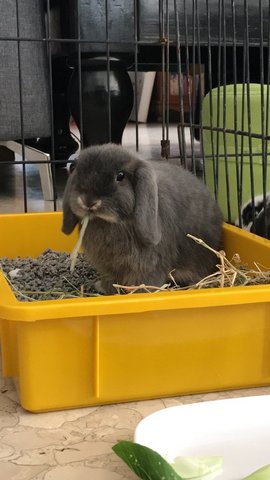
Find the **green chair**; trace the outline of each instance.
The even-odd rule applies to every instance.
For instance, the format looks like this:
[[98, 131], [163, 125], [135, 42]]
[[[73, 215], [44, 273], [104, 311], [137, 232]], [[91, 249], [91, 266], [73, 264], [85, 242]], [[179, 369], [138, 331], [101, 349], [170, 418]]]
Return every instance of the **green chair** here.
[[[266, 142], [261, 139], [240, 134], [233, 131], [243, 131], [247, 133], [262, 135], [262, 93], [260, 84], [249, 84], [250, 109], [248, 110], [248, 86], [240, 84], [236, 87], [236, 96], [234, 92], [234, 85], [221, 86], [212, 90], [212, 116], [210, 105], [210, 93], [205, 96], [202, 107], [202, 125], [210, 128], [203, 131], [203, 143], [205, 159], [205, 181], [210, 191], [217, 196], [217, 200], [226, 220], [234, 223], [238, 218], [238, 190], [240, 195], [241, 207], [252, 198], [252, 170], [253, 172], [253, 190], [255, 196], [263, 194], [263, 180], [266, 176], [266, 189], [270, 191], [269, 159], [265, 169], [263, 166], [263, 151], [270, 153], [270, 141]], [[268, 136], [270, 129], [270, 98], [267, 105], [267, 85], [263, 86], [263, 124], [264, 134], [268, 128]], [[229, 129], [232, 133], [212, 131], [211, 128]], [[250, 126], [248, 121], [250, 116]]]

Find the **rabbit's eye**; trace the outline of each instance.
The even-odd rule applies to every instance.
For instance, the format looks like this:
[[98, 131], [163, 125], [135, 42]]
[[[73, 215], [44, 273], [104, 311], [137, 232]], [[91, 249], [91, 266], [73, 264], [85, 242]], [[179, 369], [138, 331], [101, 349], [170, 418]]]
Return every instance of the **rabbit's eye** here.
[[119, 183], [120, 182], [125, 178], [125, 173], [124, 171], [120, 171], [120, 173], [119, 171], [116, 177], [116, 179]]
[[77, 160], [73, 161], [70, 165], [69, 169], [69, 173], [72, 173], [76, 166], [76, 161]]

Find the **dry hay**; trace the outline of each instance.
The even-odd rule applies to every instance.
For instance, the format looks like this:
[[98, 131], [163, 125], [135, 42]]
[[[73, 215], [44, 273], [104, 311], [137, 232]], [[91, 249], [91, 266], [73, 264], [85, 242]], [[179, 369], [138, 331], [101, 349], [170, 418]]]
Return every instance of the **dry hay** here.
[[[101, 294], [94, 289], [94, 282], [98, 277], [96, 272], [85, 261], [82, 254], [78, 254], [78, 243], [71, 255], [65, 253], [65, 262], [61, 261], [60, 267], [55, 260], [54, 273], [51, 269], [48, 273], [39, 271], [38, 278], [38, 284], [41, 288], [30, 288], [23, 284], [16, 284], [16, 279], [11, 278], [7, 271], [2, 268], [2, 272], [19, 301], [28, 301], [100, 296]], [[154, 293], [161, 292], [194, 290], [240, 286], [270, 284], [270, 269], [254, 262], [254, 268], [250, 268], [242, 263], [239, 254], [236, 253], [230, 261], [223, 250], [219, 251], [213, 249], [202, 240], [191, 235], [188, 235], [189, 238], [215, 254], [218, 260], [216, 272], [212, 273], [195, 284], [183, 287], [178, 285], [173, 276], [173, 270], [169, 274], [169, 282], [161, 286], [147, 285], [144, 284], [132, 286], [127, 286], [118, 284], [114, 284], [116, 294], [133, 294], [137, 292]], [[44, 256], [46, 266], [49, 263], [46, 256], [52, 252], [56, 257], [62, 254], [48, 250], [43, 253], [40, 257]], [[54, 288], [50, 288], [51, 280], [53, 276], [57, 277], [58, 274], [58, 282]], [[39, 263], [37, 259], [33, 259], [29, 257], [25, 261]], [[29, 263], [28, 270], [34, 270], [33, 265]], [[29, 271], [26, 276], [29, 277]]]
[[251, 269], [246, 265], [242, 264], [241, 259], [238, 253], [234, 254], [233, 258], [230, 260], [227, 259], [226, 254], [223, 250], [219, 251], [212, 248], [202, 240], [189, 234], [187, 236], [202, 246], [213, 252], [217, 257], [219, 261], [216, 272], [205, 277], [195, 284], [183, 287], [179, 286], [174, 279], [172, 270], [169, 274], [170, 282], [160, 287], [142, 284], [138, 286], [127, 286], [116, 284], [114, 286], [118, 293], [124, 292], [130, 294], [143, 291], [150, 293], [166, 291], [196, 290], [203, 289], [253, 285], [266, 284], [270, 284], [270, 269], [263, 266], [255, 262], [253, 263], [255, 268]]

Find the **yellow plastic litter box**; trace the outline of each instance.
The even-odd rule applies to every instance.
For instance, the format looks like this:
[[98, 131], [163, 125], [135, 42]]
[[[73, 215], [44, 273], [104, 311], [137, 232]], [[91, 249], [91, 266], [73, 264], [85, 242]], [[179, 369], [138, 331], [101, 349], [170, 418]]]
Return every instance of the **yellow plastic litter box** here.
[[[1, 273], [0, 278], [0, 310], [3, 374], [14, 378], [18, 388], [21, 405], [26, 409], [35, 412], [176, 395], [270, 384], [270, 286], [239, 287], [190, 291], [83, 298], [26, 303], [17, 301], [5, 279]], [[0, 256], [36, 256], [48, 247], [61, 251], [71, 251], [76, 241], [76, 235], [68, 237], [60, 233], [61, 213], [0, 215]], [[237, 251], [244, 261], [255, 260], [270, 268], [270, 242], [231, 226], [224, 226], [224, 246], [230, 258]]]

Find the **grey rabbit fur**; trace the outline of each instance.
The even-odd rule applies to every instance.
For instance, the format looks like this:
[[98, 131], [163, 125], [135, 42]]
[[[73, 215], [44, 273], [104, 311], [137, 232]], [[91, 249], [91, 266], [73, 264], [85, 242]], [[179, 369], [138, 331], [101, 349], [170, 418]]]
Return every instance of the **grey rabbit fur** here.
[[91, 215], [83, 240], [84, 251], [91, 264], [102, 276], [98, 288], [106, 294], [116, 293], [112, 283], [124, 285], [149, 285], [160, 286], [168, 281], [168, 274], [173, 270], [172, 274], [177, 283], [184, 285], [192, 284], [215, 270], [216, 255], [187, 237], [188, 233], [200, 238], [215, 249], [220, 249], [223, 219], [221, 212], [202, 181], [180, 166], [164, 161], [145, 160], [116, 144], [88, 147], [79, 154], [75, 168], [70, 175], [65, 188], [63, 200], [63, 220], [62, 231], [69, 235], [85, 215]]

